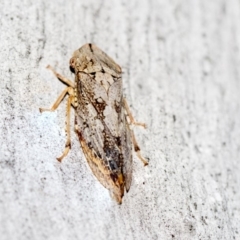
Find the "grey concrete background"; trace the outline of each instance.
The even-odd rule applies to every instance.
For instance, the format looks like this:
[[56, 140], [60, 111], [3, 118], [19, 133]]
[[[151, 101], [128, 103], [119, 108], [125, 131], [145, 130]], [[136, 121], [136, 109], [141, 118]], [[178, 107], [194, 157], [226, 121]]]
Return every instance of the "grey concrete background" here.
[[[64, 1], [18, 0], [12, 1], [0, 0], [0, 188], [0, 240], [45, 239], [57, 240], [77, 239], [240, 239], [240, 139], [240, 52], [240, 2], [236, 0], [196, 0], [106, 1]], [[95, 43], [112, 57], [124, 68], [124, 91], [136, 119], [147, 123], [149, 129], [134, 128], [144, 156], [150, 159], [150, 165], [144, 168], [139, 160], [134, 156], [133, 182], [129, 193], [125, 195], [122, 206], [118, 206], [110, 197], [108, 193], [93, 176], [89, 169], [72, 126], [72, 150], [61, 165], [55, 160], [62, 152], [65, 141], [65, 103], [61, 104], [57, 112], [40, 114], [37, 108], [50, 106], [65, 87], [45, 67], [50, 64], [66, 77], [74, 79], [67, 66], [73, 51], [88, 42]]]

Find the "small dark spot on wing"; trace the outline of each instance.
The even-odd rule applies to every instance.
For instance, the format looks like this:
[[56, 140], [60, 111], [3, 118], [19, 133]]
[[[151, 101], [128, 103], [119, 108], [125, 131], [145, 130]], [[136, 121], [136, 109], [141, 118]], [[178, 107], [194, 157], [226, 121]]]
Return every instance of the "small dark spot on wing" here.
[[93, 147], [91, 142], [88, 142], [87, 144], [90, 149]]
[[112, 179], [115, 183], [117, 181], [118, 177], [116, 173], [110, 173], [111, 180]]
[[121, 138], [120, 137], [116, 137], [116, 142], [118, 146], [121, 146]]
[[117, 168], [118, 170], [118, 165], [117, 164], [114, 160], [110, 160], [109, 162], [109, 166], [112, 171], [116, 170]]
[[95, 100], [94, 104], [93, 104], [99, 115], [99, 117], [100, 115], [102, 119], [104, 115], [103, 114], [104, 111], [106, 106], [107, 105], [105, 101], [103, 101], [100, 97], [99, 99], [95, 99]]
[[96, 72], [91, 72], [90, 75], [92, 78], [95, 78]]
[[101, 155], [98, 151], [97, 154], [98, 158], [102, 159]]
[[90, 127], [89, 126], [87, 122], [85, 120], [83, 123], [83, 127], [86, 128]]
[[115, 100], [114, 106], [117, 113], [120, 113], [121, 111], [121, 107], [119, 103]]

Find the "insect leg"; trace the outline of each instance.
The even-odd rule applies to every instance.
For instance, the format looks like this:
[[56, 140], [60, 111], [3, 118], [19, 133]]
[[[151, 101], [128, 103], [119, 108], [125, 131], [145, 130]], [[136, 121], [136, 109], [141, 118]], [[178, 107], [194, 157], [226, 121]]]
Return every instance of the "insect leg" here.
[[73, 88], [72, 87], [68, 87], [64, 89], [64, 90], [57, 99], [56, 101], [51, 108], [47, 109], [48, 108], [39, 108], [40, 113], [41, 112], [46, 111], [52, 111], [56, 110], [56, 109], [59, 105], [67, 93], [70, 95], [74, 93], [71, 92], [73, 92]]
[[67, 156], [68, 153], [71, 148], [71, 144], [70, 127], [70, 121], [71, 109], [71, 105], [73, 102], [73, 100], [74, 96], [72, 95], [71, 94], [68, 98], [67, 104], [66, 119], [66, 135], [67, 139], [65, 144], [65, 148], [62, 155], [56, 159], [60, 162], [61, 162], [64, 157]]
[[56, 72], [49, 64], [47, 67], [47, 69], [50, 69], [54, 74], [57, 78], [69, 86], [73, 87], [74, 89], [75, 86], [73, 82], [65, 77]]
[[123, 101], [125, 108], [126, 111], [128, 116], [129, 116], [130, 122], [130, 124], [141, 126], [145, 128], [146, 128], [146, 124], [144, 123], [139, 122], [135, 121], [135, 120], [131, 112], [127, 102], [125, 98], [123, 98]]
[[129, 130], [131, 131], [131, 135], [134, 146], [134, 149], [139, 159], [143, 162], [144, 166], [148, 165], [148, 161], [144, 158], [143, 158], [141, 154], [140, 149], [136, 140], [135, 135], [133, 131], [134, 130]]
[[63, 153], [57, 160], [61, 162], [63, 158], [67, 155], [71, 147], [70, 132], [70, 113], [71, 105], [75, 106], [75, 102], [74, 89], [71, 87], [67, 87], [60, 95], [57, 99], [56, 101], [51, 108], [47, 109], [48, 108], [39, 108], [40, 112], [47, 111], [54, 111], [59, 105], [67, 93], [69, 94], [68, 100], [67, 103], [66, 122], [66, 132], [67, 138], [64, 151], [63, 152]]

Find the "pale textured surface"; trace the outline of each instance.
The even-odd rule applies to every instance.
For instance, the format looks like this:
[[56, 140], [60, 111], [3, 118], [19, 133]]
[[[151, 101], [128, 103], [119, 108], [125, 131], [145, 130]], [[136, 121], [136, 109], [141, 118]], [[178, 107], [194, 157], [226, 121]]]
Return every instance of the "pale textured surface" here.
[[[240, 77], [239, 73], [240, 61], [240, 4], [238, 0], [154, 1], [44, 1], [5, 1], [0, 1], [0, 87], [1, 91], [0, 100], [0, 232], [1, 240], [44, 239], [185, 239], [240, 239], [240, 139]], [[109, 196], [108, 191], [101, 186], [92, 175], [87, 165], [76, 136], [72, 137], [73, 149], [61, 165], [54, 159], [62, 153], [65, 140], [64, 126], [65, 116], [65, 103], [56, 112], [40, 114], [37, 108], [50, 106], [64, 87], [44, 66], [51, 64], [62, 74], [72, 79], [74, 75], [69, 72], [68, 63], [73, 51], [87, 42], [93, 42], [111, 56], [123, 67], [124, 73], [123, 77], [125, 94], [132, 105], [132, 110], [137, 119], [146, 122], [149, 127], [147, 131], [140, 128], [135, 129], [143, 154], [150, 158], [150, 165], [144, 168], [138, 159], [134, 158], [133, 183], [129, 193], [125, 195], [122, 206], [118, 206]]]

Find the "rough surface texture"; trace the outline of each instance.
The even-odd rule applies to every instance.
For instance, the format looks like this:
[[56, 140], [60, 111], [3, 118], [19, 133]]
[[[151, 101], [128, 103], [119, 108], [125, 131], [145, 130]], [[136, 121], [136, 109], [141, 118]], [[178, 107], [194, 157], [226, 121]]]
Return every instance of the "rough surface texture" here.
[[[236, 0], [209, 1], [205, 0], [170, 1], [166, 0], [138, 1], [42, 1], [38, 0], [4, 1], [0, 1], [0, 92], [0, 230], [1, 240], [50, 239], [64, 240], [72, 239], [240, 239], [240, 139], [240, 77], [239, 73], [240, 59], [240, 2]], [[150, 165], [144, 168], [139, 160], [134, 158], [133, 182], [129, 193], [125, 195], [122, 206], [117, 205], [90, 172], [76, 136], [72, 131], [72, 150], [62, 164], [58, 163], [55, 158], [62, 153], [65, 141], [64, 125], [65, 117], [65, 102], [56, 112], [40, 114], [37, 108], [50, 106], [64, 87], [45, 67], [49, 63], [65, 76], [74, 79], [67, 66], [73, 51], [87, 42], [93, 42], [111, 56], [123, 67], [124, 90], [136, 119], [147, 122], [148, 130], [139, 128], [135, 129], [143, 154], [150, 158]]]

